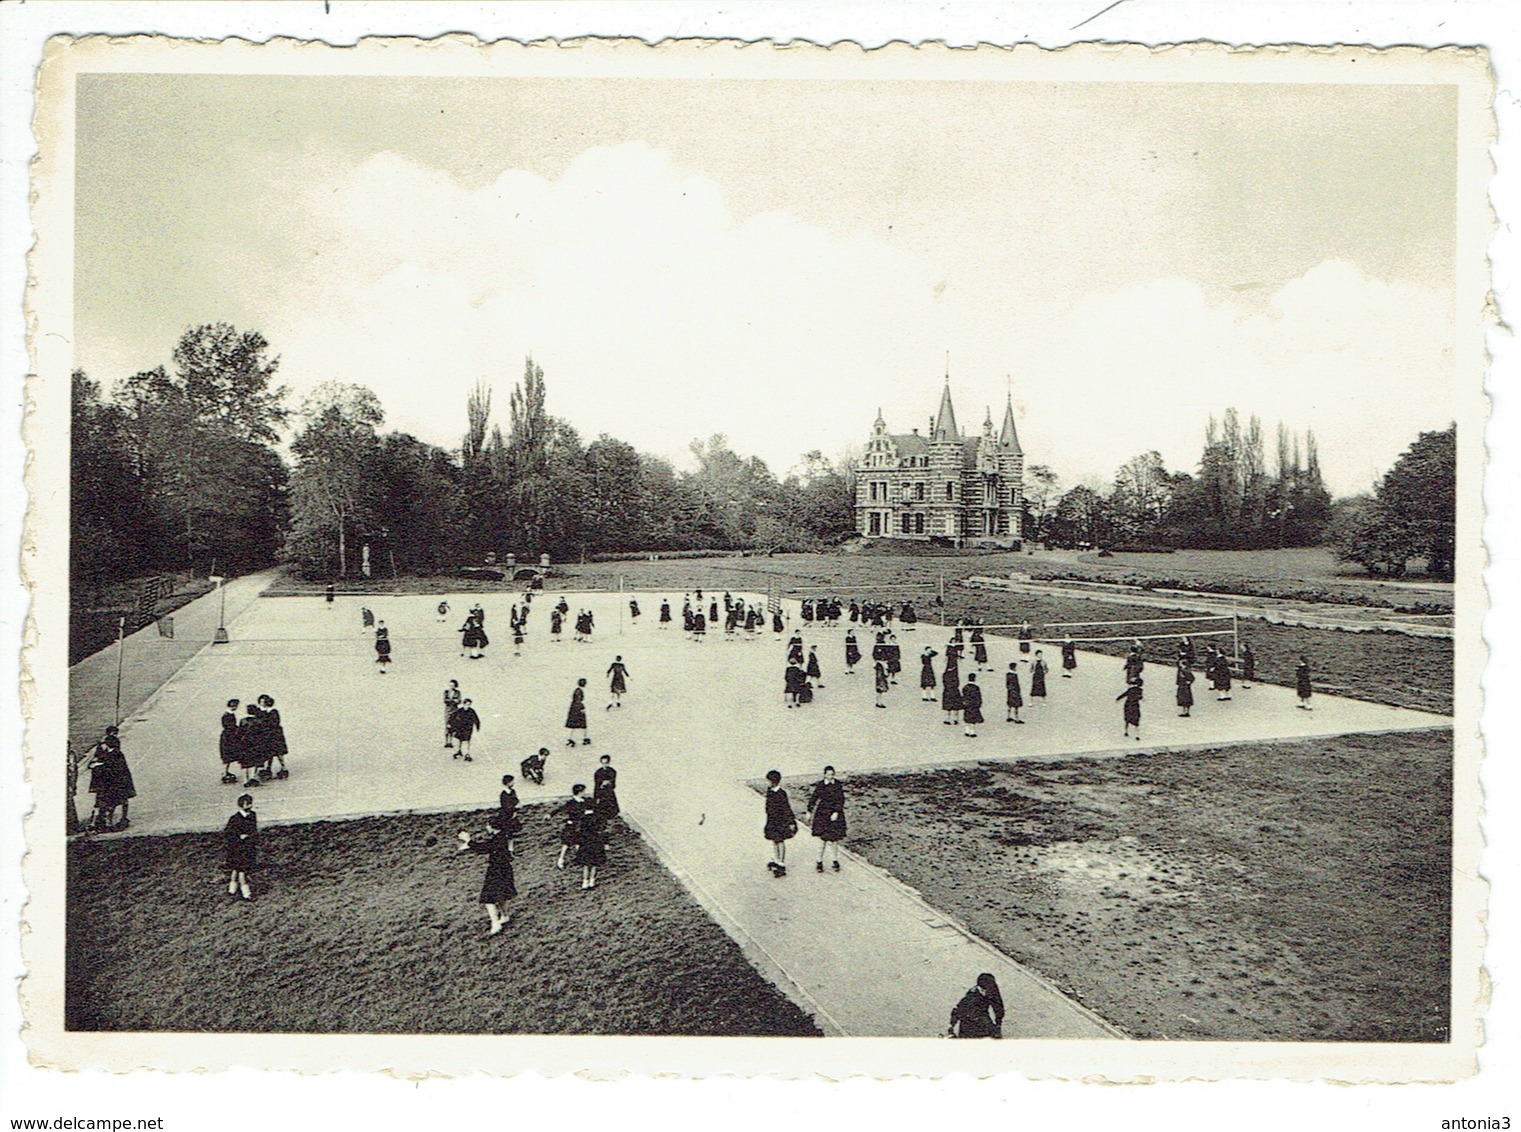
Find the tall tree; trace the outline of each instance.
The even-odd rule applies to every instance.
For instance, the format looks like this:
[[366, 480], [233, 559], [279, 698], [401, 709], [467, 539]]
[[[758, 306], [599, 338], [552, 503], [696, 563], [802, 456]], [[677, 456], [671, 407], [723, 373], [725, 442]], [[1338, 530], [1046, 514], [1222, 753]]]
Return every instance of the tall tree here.
[[331, 561], [335, 551], [337, 577], [348, 576], [348, 540], [357, 525], [367, 526], [373, 521], [371, 491], [377, 482], [372, 472], [379, 448], [376, 430], [385, 418], [377, 396], [366, 387], [329, 381], [318, 387], [301, 405], [302, 426], [290, 445], [297, 462], [292, 481], [293, 522], [286, 556], [313, 566], [316, 561]]

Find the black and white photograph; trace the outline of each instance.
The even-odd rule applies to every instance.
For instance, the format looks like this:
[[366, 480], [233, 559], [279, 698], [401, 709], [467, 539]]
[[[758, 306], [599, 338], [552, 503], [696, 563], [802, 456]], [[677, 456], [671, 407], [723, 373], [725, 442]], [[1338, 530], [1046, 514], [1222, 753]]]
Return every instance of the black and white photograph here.
[[484, 43], [465, 36], [358, 43], [55, 37], [37, 71], [28, 303], [25, 726], [32, 813], [25, 823], [24, 1046], [48, 1070], [642, 1073], [1404, 1083], [1461, 1081], [1479, 1072], [1488, 995], [1481, 766], [1505, 745], [1480, 731], [1486, 654], [1485, 523], [1496, 75], [1483, 45], [1277, 50], [1083, 43], [1064, 49], [617, 39]]

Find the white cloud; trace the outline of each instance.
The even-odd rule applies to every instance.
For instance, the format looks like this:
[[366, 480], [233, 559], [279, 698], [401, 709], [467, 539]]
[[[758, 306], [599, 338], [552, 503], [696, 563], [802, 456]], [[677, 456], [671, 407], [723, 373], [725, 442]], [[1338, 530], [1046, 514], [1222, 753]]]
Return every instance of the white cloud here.
[[1109, 474], [1134, 452], [1156, 447], [1172, 467], [1194, 468], [1206, 415], [1229, 406], [1296, 429], [1315, 428], [1332, 490], [1363, 489], [1421, 430], [1445, 424], [1451, 401], [1451, 311], [1441, 292], [1367, 278], [1351, 263], [1325, 262], [1266, 299], [1219, 299], [1181, 278], [1031, 301], [1031, 277], [955, 277], [929, 254], [910, 254], [866, 233], [826, 232], [782, 211], [735, 218], [715, 181], [675, 166], [664, 151], [632, 143], [587, 150], [554, 181], [512, 170], [479, 190], [393, 154], [380, 154], [331, 181], [286, 189], [268, 209], [266, 266], [239, 281], [269, 294], [267, 333], [283, 356], [283, 377], [300, 391], [333, 378], [370, 385], [382, 398], [391, 425], [452, 446], [463, 428], [465, 393], [480, 376], [494, 382], [501, 410], [529, 352], [545, 367], [552, 411], [571, 420], [587, 438], [609, 431], [648, 451], [680, 456], [691, 439], [720, 431], [782, 473], [807, 448], [833, 453], [864, 438], [879, 404], [896, 430], [923, 425], [938, 402], [943, 350], [950, 348], [959, 422], [975, 431], [988, 402], [999, 417], [1004, 373], [1012, 373], [1028, 459], [1051, 464], [1067, 478]]

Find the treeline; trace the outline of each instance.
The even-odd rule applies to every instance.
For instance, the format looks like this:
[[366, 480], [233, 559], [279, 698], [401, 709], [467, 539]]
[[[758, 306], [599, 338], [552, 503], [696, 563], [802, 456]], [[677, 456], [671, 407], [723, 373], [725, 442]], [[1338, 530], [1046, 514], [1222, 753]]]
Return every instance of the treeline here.
[[1254, 415], [1243, 428], [1235, 409], [1227, 409], [1221, 421], [1210, 417], [1196, 474], [1169, 471], [1157, 451], [1138, 454], [1120, 467], [1107, 491], [1079, 485], [1061, 493], [1051, 469], [1037, 464], [1028, 470], [1026, 536], [1056, 546], [1148, 545], [1219, 549], [1255, 549], [1320, 545], [1331, 517], [1331, 497], [1323, 484], [1314, 434], [1308, 431], [1302, 439], [1278, 424], [1272, 462], [1267, 457], [1262, 426]]
[[292, 445], [291, 522], [283, 558], [308, 576], [350, 576], [363, 566], [354, 549], [362, 543], [383, 556], [371, 572], [435, 570], [510, 553], [567, 560], [600, 553], [704, 549], [810, 549], [838, 540], [853, 530], [853, 481], [817, 451], [804, 457], [798, 469], [779, 480], [759, 458], [738, 456], [720, 434], [691, 445], [696, 467], [687, 472], [605, 433], [587, 444], [568, 421], [547, 413], [544, 371], [530, 359], [509, 397], [506, 431], [492, 420], [493, 390], [479, 382], [465, 402], [465, 429], [458, 452], [448, 452], [403, 433], [380, 434], [384, 411], [372, 390], [330, 382], [303, 403]]
[[1374, 493], [1338, 502], [1331, 530], [1331, 541], [1341, 560], [1358, 563], [1374, 575], [1403, 577], [1411, 559], [1424, 559], [1427, 574], [1449, 581], [1453, 578], [1456, 537], [1456, 424], [1442, 431], [1423, 432], [1376, 485]]
[[[275, 378], [279, 365], [262, 334], [218, 323], [188, 329], [165, 364], [127, 378], [109, 396], [82, 370], [72, 374], [71, 485], [71, 584], [84, 601], [109, 581], [173, 572], [238, 574], [282, 561], [313, 577], [354, 577], [368, 561], [372, 573], [435, 571], [510, 553], [567, 560], [600, 553], [706, 549], [810, 549], [838, 541], [853, 530], [853, 474], [813, 451], [781, 479], [758, 458], [737, 455], [721, 434], [691, 445], [695, 466], [687, 471], [609, 435], [585, 443], [570, 423], [546, 412], [544, 372], [530, 359], [510, 395], [506, 428], [492, 421], [492, 390], [480, 383], [467, 399], [460, 449], [449, 451], [400, 431], [384, 431], [384, 406], [367, 387], [334, 382], [319, 387], [293, 412]], [[289, 465], [276, 448], [288, 437]]]
[[271, 564], [279, 553], [288, 523], [288, 470], [274, 447], [285, 419], [284, 390], [271, 384], [278, 365], [262, 335], [215, 323], [187, 330], [172, 351], [171, 362], [131, 376], [106, 400], [98, 383], [78, 369], [71, 374], [70, 574], [73, 592], [86, 598], [109, 581], [171, 571], [239, 573]]

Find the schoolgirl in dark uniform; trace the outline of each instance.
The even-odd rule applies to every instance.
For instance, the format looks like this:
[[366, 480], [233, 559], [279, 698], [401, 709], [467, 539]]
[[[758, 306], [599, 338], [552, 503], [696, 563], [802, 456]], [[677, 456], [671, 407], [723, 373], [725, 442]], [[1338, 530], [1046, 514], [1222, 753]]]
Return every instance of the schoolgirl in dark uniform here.
[[1033, 632], [1029, 623], [1025, 621], [1021, 625], [1017, 632], [1017, 636], [1019, 643], [1019, 651], [1023, 657], [1030, 653], [1031, 649], [1031, 641], [1033, 637]]
[[816, 646], [809, 646], [805, 672], [808, 677], [815, 682], [818, 688], [824, 688], [821, 677], [821, 670], [816, 651]]
[[289, 753], [279, 711], [273, 699], [268, 694], [257, 697], [262, 710], [261, 719], [266, 738], [266, 755], [268, 760], [278, 760], [281, 768], [274, 773], [274, 778], [282, 780], [289, 778], [289, 772], [286, 766], [285, 755]]
[[937, 679], [933, 664], [934, 659], [940, 654], [926, 645], [921, 654], [921, 674], [920, 678], [921, 694], [921, 700], [925, 702], [933, 702], [937, 685]]
[[382, 621], [376, 628], [375, 649], [379, 675], [384, 675], [392, 661], [392, 647], [387, 629]]
[[798, 831], [798, 822], [792, 810], [787, 792], [781, 786], [781, 776], [779, 771], [773, 769], [766, 774], [768, 786], [765, 797], [765, 810], [766, 820], [762, 835], [772, 844], [773, 859], [766, 864], [768, 868], [776, 878], [785, 877], [786, 844]]
[[550, 630], [553, 641], [556, 643], [560, 643], [563, 626], [563, 615], [558, 608], [552, 610], [550, 621]]
[[[580, 678], [572, 694], [564, 727], [573, 732], [581, 732], [581, 745], [590, 745], [591, 741], [587, 733], [587, 720], [585, 708], [585, 696], [586, 678]], [[576, 747], [575, 735], [573, 733], [567, 740], [567, 746]]]
[[1192, 688], [1195, 678], [1194, 674], [1186, 662], [1180, 659], [1176, 675], [1177, 685], [1176, 702], [1180, 710], [1179, 717], [1185, 718], [1190, 717], [1194, 699]]
[[968, 737], [976, 737], [976, 726], [984, 721], [982, 710], [982, 692], [976, 681], [976, 673], [968, 674], [966, 685], [962, 688], [962, 710], [964, 726], [964, 734]]
[[515, 840], [521, 833], [523, 828], [522, 821], [517, 815], [519, 800], [515, 788], [515, 778], [510, 774], [504, 774], [501, 779], [502, 789], [499, 795], [499, 804], [497, 820], [497, 827], [508, 842], [508, 852], [515, 855]]
[[229, 895], [241, 895], [242, 900], [252, 900], [252, 895], [249, 875], [257, 866], [257, 817], [253, 809], [253, 796], [245, 793], [237, 799], [238, 810], [228, 819], [223, 832], [223, 846], [224, 868], [229, 874], [227, 890]]
[[1256, 658], [1250, 642], [1243, 642], [1241, 657], [1241, 676], [1243, 688], [1250, 689], [1256, 678], [1255, 673]]
[[672, 615], [669, 600], [664, 600], [661, 604], [658, 619], [659, 628], [666, 629], [672, 621]]
[[639, 605], [636, 599], [629, 599], [629, 607], [631, 622], [636, 624], [641, 612]]
[[800, 665], [804, 664], [804, 650], [802, 638], [799, 634], [795, 634], [788, 640], [788, 651], [787, 655], [788, 663]]
[[845, 640], [845, 661], [847, 674], [853, 674], [855, 665], [861, 660], [861, 654], [854, 630], [848, 630]]
[[959, 721], [959, 716], [962, 709], [959, 669], [960, 646], [953, 644], [948, 646], [941, 681], [942, 686], [941, 697], [942, 708], [945, 713], [944, 725], [953, 725]]
[[464, 833], [458, 851], [487, 854], [487, 865], [479, 900], [486, 907], [490, 921], [489, 935], [499, 935], [510, 918], [505, 909], [507, 901], [517, 896], [513, 866], [510, 838], [489, 819], [486, 834], [473, 836]]
[[990, 972], [978, 975], [975, 986], [966, 993], [952, 1010], [948, 1032], [949, 1036], [960, 1039], [983, 1038], [1001, 1039], [1001, 1026], [1005, 1013], [1005, 1008], [996, 979]]
[[545, 769], [550, 753], [548, 748], [541, 748], [535, 755], [531, 755], [520, 762], [520, 771], [525, 779], [539, 785], [543, 785], [545, 778]]
[[806, 674], [797, 663], [788, 663], [784, 675], [784, 702], [786, 707], [791, 708], [798, 706], [801, 701], [802, 692], [806, 682]]
[[890, 686], [890, 679], [885, 664], [879, 660], [874, 663], [874, 672], [876, 699], [875, 707], [880, 708], [885, 708], [884, 697]]
[[237, 710], [240, 700], [232, 699], [227, 702], [227, 709], [221, 716], [221, 733], [219, 739], [219, 756], [224, 769], [221, 778], [222, 784], [237, 784], [238, 776], [232, 769], [233, 764], [239, 762], [239, 732]]
[[453, 757], [468, 762], [474, 761], [469, 751], [473, 734], [482, 728], [482, 723], [469, 698], [464, 698], [459, 707], [451, 716], [449, 726], [451, 732], [458, 742], [458, 749]]
[[1306, 656], [1301, 655], [1295, 669], [1296, 693], [1299, 699], [1298, 708], [1305, 710], [1313, 710], [1310, 705], [1310, 701], [1313, 689], [1310, 670]]
[[610, 710], [614, 707], [621, 707], [621, 697], [627, 690], [626, 682], [628, 674], [627, 668], [622, 661], [621, 655], [617, 655], [607, 671], [610, 678], [610, 694], [612, 698], [605, 710]]
[[1005, 675], [1006, 687], [1006, 722], [1013, 722], [1021, 725], [1024, 721], [1018, 717], [1023, 704], [1023, 698], [1020, 681], [1017, 662], [1011, 661], [1008, 666], [1008, 670]]
[[1075, 642], [1069, 636], [1061, 643], [1062, 673], [1063, 678], [1072, 678], [1071, 673], [1077, 666]]
[[885, 635], [885, 666], [889, 680], [892, 684], [897, 684], [897, 676], [902, 672], [901, 648], [897, 641], [895, 634], [889, 629]]
[[245, 788], [262, 786], [260, 771], [265, 769], [264, 740], [259, 716], [260, 710], [256, 703], [246, 703], [245, 715], [239, 724], [239, 757], [246, 776]]
[[580, 812], [577, 839], [576, 863], [581, 866], [583, 874], [582, 890], [596, 888], [597, 870], [606, 863], [606, 826], [599, 808], [596, 804], [584, 804]]
[[621, 811], [616, 792], [617, 772], [611, 765], [611, 756], [604, 753], [599, 760], [600, 764], [593, 776], [593, 800], [603, 821], [610, 823]]
[[980, 627], [974, 627], [971, 632], [970, 639], [973, 649], [975, 663], [979, 671], [984, 670], [988, 665], [988, 654], [983, 631]]
[[1030, 699], [1043, 699], [1047, 696], [1046, 676], [1048, 669], [1043, 659], [1041, 650], [1036, 650], [1030, 679]]
[[1129, 737], [1131, 726], [1136, 730], [1135, 739], [1140, 741], [1141, 706], [1143, 695], [1143, 680], [1137, 677], [1115, 700], [1124, 702], [1123, 714], [1125, 726], [1124, 731], [1125, 736]]
[[845, 798], [843, 787], [835, 778], [834, 766], [825, 766], [822, 779], [813, 787], [808, 806], [808, 812], [812, 835], [821, 842], [815, 871], [823, 873], [826, 849], [831, 852], [833, 870], [839, 873], [838, 845], [846, 838], [847, 826], [844, 810]]
[[560, 806], [561, 822], [560, 834], [562, 846], [557, 862], [557, 868], [563, 869], [570, 850], [578, 845], [581, 831], [581, 819], [587, 803], [583, 796], [586, 789], [585, 784], [577, 783], [572, 786], [571, 796]]

